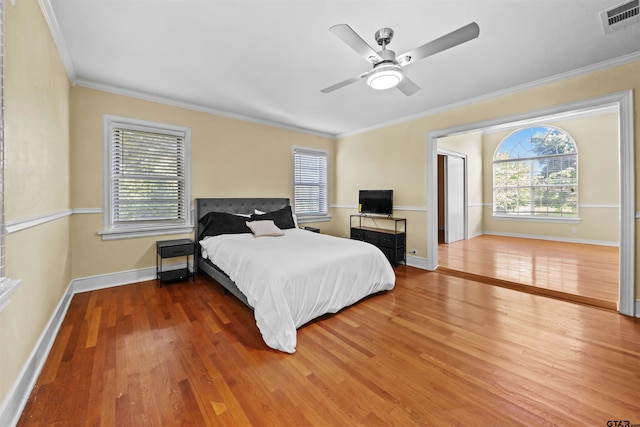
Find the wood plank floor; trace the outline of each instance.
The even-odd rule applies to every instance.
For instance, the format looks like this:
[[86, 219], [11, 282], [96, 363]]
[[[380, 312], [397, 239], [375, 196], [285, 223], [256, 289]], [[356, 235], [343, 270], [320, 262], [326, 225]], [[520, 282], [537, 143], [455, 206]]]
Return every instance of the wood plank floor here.
[[543, 295], [596, 306], [617, 311], [619, 284], [619, 248], [615, 247], [487, 235], [482, 235], [477, 237], [448, 244], [440, 244], [438, 248], [439, 271], [461, 277], [507, 287], [526, 292]]
[[640, 421], [640, 321], [611, 311], [548, 298], [404, 266], [398, 266], [396, 289], [370, 297], [336, 315], [328, 315], [299, 329], [297, 352], [291, 355], [268, 349], [261, 339], [251, 311], [231, 296], [224, 296], [219, 285], [208, 278], [158, 288], [154, 281], [78, 294], [73, 299], [50, 354], [18, 424], [22, 426], [215, 426], [219, 425], [292, 426], [370, 426], [467, 425], [471, 426], [606, 425], [608, 420]]

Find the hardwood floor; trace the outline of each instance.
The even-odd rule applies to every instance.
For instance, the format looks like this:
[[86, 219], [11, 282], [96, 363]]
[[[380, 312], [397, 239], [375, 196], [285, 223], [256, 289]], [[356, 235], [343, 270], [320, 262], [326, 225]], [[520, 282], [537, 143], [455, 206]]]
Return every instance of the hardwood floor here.
[[528, 292], [596, 306], [617, 311], [619, 284], [619, 248], [615, 247], [485, 235], [448, 244], [440, 244], [438, 248], [439, 272]]
[[220, 285], [202, 276], [190, 282], [158, 288], [154, 281], [78, 294], [74, 298], [45, 365], [18, 424], [24, 426], [254, 425], [258, 426], [437, 425], [607, 425], [608, 419], [640, 423], [640, 321], [606, 310], [530, 294], [404, 266], [398, 266], [396, 289], [370, 297], [336, 315], [328, 315], [299, 329], [297, 352], [291, 355], [268, 349], [261, 339], [251, 311], [233, 297], [223, 295]]

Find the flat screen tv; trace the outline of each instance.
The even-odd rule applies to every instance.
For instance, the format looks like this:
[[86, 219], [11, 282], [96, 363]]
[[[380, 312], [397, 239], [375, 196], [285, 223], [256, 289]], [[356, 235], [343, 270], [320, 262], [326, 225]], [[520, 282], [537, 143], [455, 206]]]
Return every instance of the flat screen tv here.
[[359, 190], [359, 213], [364, 214], [370, 214], [391, 216], [393, 212], [393, 190]]

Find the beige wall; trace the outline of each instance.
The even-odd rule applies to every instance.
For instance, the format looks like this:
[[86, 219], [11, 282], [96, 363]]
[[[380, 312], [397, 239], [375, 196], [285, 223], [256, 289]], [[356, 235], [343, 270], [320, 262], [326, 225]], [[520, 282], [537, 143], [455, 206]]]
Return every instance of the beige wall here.
[[[73, 208], [102, 208], [103, 192], [103, 114], [110, 114], [189, 127], [191, 131], [191, 169], [193, 197], [292, 197], [292, 171], [291, 146], [296, 145], [323, 149], [329, 151], [330, 190], [333, 195], [335, 186], [334, 143], [332, 139], [237, 120], [81, 87], [71, 89], [71, 141], [72, 147], [71, 162], [72, 170], [71, 199]], [[78, 278], [155, 266], [155, 241], [164, 238], [193, 237], [189, 235], [161, 236], [105, 241], [96, 233], [103, 228], [102, 214], [74, 214], [72, 220], [72, 277]]]
[[[516, 114], [629, 89], [640, 90], [640, 62], [634, 63], [544, 86], [334, 141], [326, 138], [260, 125], [79, 87], [70, 90], [66, 75], [36, 0], [19, 0], [15, 4], [5, 3], [5, 61], [6, 65], [5, 96], [6, 152], [5, 191], [6, 219], [12, 221], [45, 215], [73, 208], [102, 208], [102, 117], [104, 113], [187, 126], [192, 129], [192, 173], [194, 197], [261, 196], [291, 196], [291, 144], [320, 148], [330, 151], [332, 222], [318, 224], [324, 232], [348, 236], [348, 215], [355, 211], [358, 190], [362, 188], [393, 188], [399, 216], [408, 218], [408, 247], [418, 249], [418, 256], [426, 256], [426, 135], [429, 131]], [[8, 276], [22, 279], [22, 284], [0, 316], [0, 401], [4, 400], [72, 279], [155, 266], [154, 242], [160, 237], [104, 241], [96, 234], [102, 227], [102, 214], [75, 214], [11, 234], [6, 239], [6, 267]], [[635, 96], [635, 128], [640, 130], [640, 97]], [[636, 150], [636, 162], [640, 165], [640, 150]], [[636, 250], [636, 266], [640, 269], [639, 254]], [[640, 195], [640, 186], [636, 179], [636, 192]], [[636, 147], [640, 136], [636, 131]]]
[[[36, 0], [21, 0], [14, 3], [5, 2], [5, 209], [7, 222], [36, 217], [70, 209], [69, 181], [69, 83], [43, 16]], [[0, 402], [4, 400], [58, 304], [71, 280], [70, 219], [66, 217], [39, 226], [12, 233], [6, 237], [6, 273], [8, 277], [21, 279], [21, 285], [11, 298], [7, 307], [0, 315]]]
[[513, 131], [492, 132], [484, 135], [483, 144], [485, 161], [484, 184], [485, 200], [484, 230], [488, 232], [509, 233], [539, 236], [550, 236], [569, 239], [577, 239], [606, 244], [617, 244], [619, 240], [619, 184], [618, 145], [618, 113], [609, 113], [597, 115], [590, 115], [567, 120], [554, 121], [546, 123], [568, 132], [574, 139], [578, 148], [578, 197], [580, 224], [503, 220], [497, 220], [492, 218], [492, 162], [495, 151], [502, 140]]
[[375, 131], [359, 134], [339, 140], [336, 146], [336, 175], [338, 183], [335, 195], [335, 202], [338, 207], [332, 210], [333, 217], [331, 223], [325, 227], [329, 233], [339, 236], [349, 236], [349, 215], [357, 213], [358, 195], [359, 189], [394, 189], [394, 216], [407, 218], [407, 249], [417, 249], [417, 256], [425, 256], [425, 246], [420, 239], [426, 234], [426, 216], [424, 211], [426, 204], [426, 192], [419, 189], [425, 186], [425, 135], [413, 128], [395, 125]]
[[[14, 5], [6, 4], [5, 30], [6, 38], [6, 80], [5, 101], [6, 145], [5, 200], [7, 221], [18, 221], [77, 208], [101, 208], [103, 157], [102, 122], [104, 113], [191, 127], [192, 132], [192, 197], [292, 197], [292, 172], [291, 145], [298, 145], [323, 149], [329, 152], [330, 194], [335, 194], [334, 140], [327, 138], [251, 123], [79, 87], [71, 89], [46, 23], [36, 0], [21, 0]], [[102, 214], [75, 214], [9, 235], [6, 241], [6, 264], [8, 276], [21, 279], [22, 283], [0, 316], [0, 365], [4, 369], [0, 381], [0, 401], [4, 400], [49, 321], [72, 279], [155, 266], [155, 241], [163, 237], [103, 241], [97, 233], [103, 226]]]
[[494, 233], [570, 239], [575, 239], [587, 242], [617, 245], [619, 238], [619, 176], [618, 153], [618, 113], [608, 113], [582, 116], [566, 120], [545, 121], [546, 125], [555, 126], [568, 132], [575, 139], [579, 152], [579, 224], [569, 223], [494, 219], [492, 213], [493, 156], [498, 146], [514, 129], [496, 131], [467, 133], [438, 139], [438, 147], [466, 155], [468, 160], [468, 192], [469, 234]]
[[[640, 87], [640, 60], [632, 63], [569, 79], [552, 83], [436, 114], [351, 136], [340, 138], [336, 146], [336, 175], [339, 181], [336, 197], [337, 206], [353, 205], [357, 190], [364, 187], [393, 188], [396, 195], [395, 205], [426, 206], [426, 136], [428, 132], [516, 115], [577, 101], [629, 90], [635, 90], [634, 104], [635, 147], [640, 146], [640, 97], [636, 95]], [[409, 247], [418, 247], [418, 256], [426, 257], [426, 212], [407, 212], [411, 217], [408, 226]], [[347, 209], [335, 209], [342, 211], [335, 214], [331, 226], [335, 234], [347, 234], [348, 226]], [[640, 253], [636, 236], [636, 278], [640, 269]], [[636, 200], [640, 200], [640, 175], [636, 174], [635, 190]], [[640, 165], [640, 150], [635, 149], [635, 163]], [[640, 283], [636, 280], [636, 299], [640, 294]], [[373, 171], [370, 165], [375, 165], [379, 168]], [[580, 203], [592, 203], [582, 198]], [[395, 214], [403, 215], [404, 211]]]

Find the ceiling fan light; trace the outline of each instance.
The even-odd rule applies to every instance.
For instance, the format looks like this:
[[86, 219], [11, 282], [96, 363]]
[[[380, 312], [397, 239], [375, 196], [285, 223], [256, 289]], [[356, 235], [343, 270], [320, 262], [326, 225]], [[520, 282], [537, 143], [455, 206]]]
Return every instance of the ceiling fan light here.
[[371, 71], [367, 79], [367, 84], [374, 89], [379, 90], [383, 90], [395, 87], [399, 84], [403, 77], [403, 74], [400, 67], [396, 64], [383, 64]]

